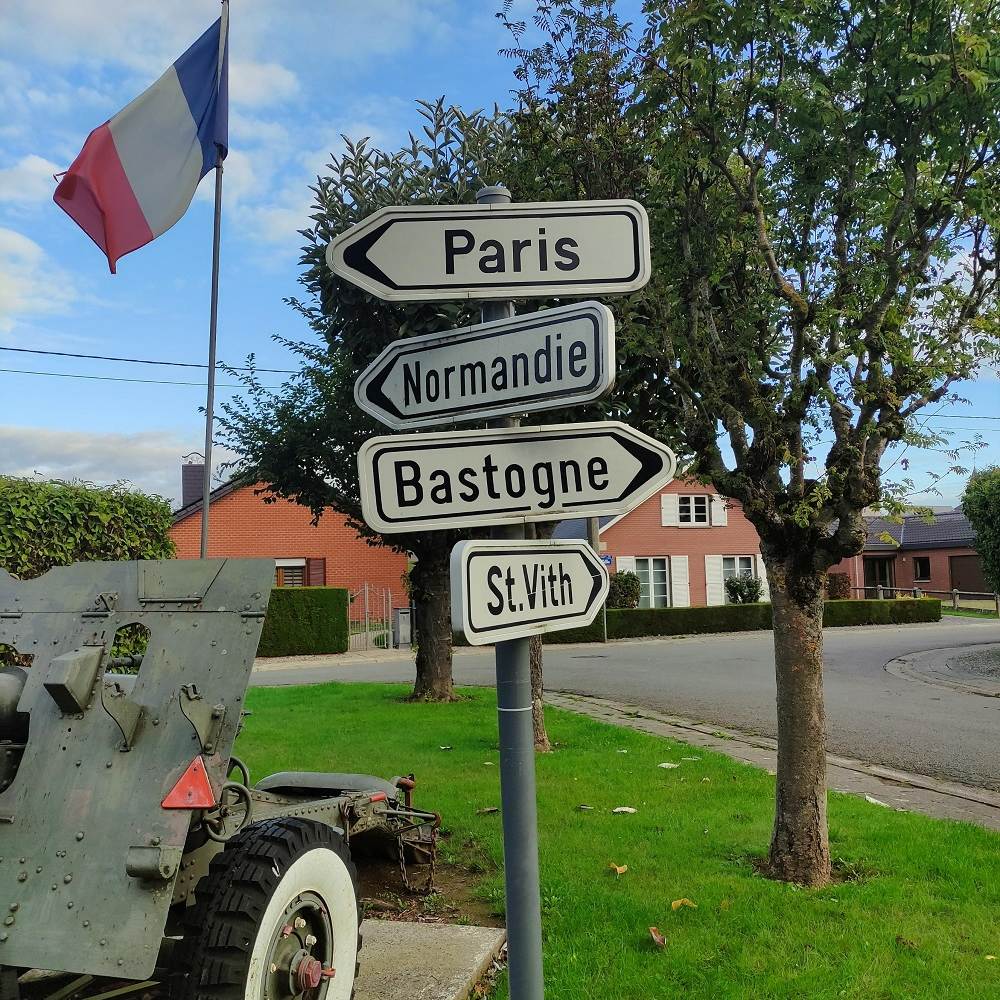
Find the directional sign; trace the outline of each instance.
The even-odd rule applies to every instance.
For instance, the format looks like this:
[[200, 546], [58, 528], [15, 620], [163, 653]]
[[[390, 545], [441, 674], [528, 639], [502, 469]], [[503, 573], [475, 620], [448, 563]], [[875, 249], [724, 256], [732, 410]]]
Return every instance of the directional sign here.
[[593, 401], [609, 390], [615, 378], [614, 319], [608, 308], [596, 302], [586, 302], [436, 334], [407, 338], [389, 345], [360, 376], [354, 387], [358, 406], [393, 428], [414, 427], [482, 419]]
[[642, 206], [631, 200], [605, 201], [390, 207], [378, 211], [329, 243], [326, 254], [328, 265], [337, 275], [383, 299], [404, 301], [567, 296], [632, 291], [643, 287], [650, 278], [649, 220]]
[[494, 540], [462, 542], [453, 547], [451, 559], [452, 628], [463, 633], [472, 646], [589, 625], [596, 616], [608, 594], [609, 578], [607, 570], [587, 543], [580, 541], [519, 541]]
[[566, 518], [626, 514], [672, 479], [677, 464], [673, 451], [621, 422], [604, 422], [383, 436], [367, 440], [358, 453], [362, 509], [366, 524], [384, 533], [531, 522]]

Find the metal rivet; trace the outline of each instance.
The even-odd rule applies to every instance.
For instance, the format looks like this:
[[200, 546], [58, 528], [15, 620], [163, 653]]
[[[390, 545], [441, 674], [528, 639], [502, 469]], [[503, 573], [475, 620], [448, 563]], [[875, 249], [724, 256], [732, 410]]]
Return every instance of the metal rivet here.
[[76, 833], [76, 839], [77, 841], [81, 841], [83, 840], [85, 836], [84, 832], [81, 831]]
[[70, 873], [65, 875], [63, 880], [66, 885], [72, 882], [73, 878], [72, 874]]
[[19, 882], [23, 882], [27, 880], [28, 876], [26, 872], [22, 872], [18, 874], [17, 879]]
[[67, 904], [67, 908], [71, 910], [74, 906], [74, 903], [70, 900]]
[[37, 873], [41, 873], [43, 870], [42, 866], [37, 866], [35, 870], [36, 872]]
[[20, 863], [23, 864], [26, 862], [26, 858], [25, 857], [21, 857], [19, 860]]
[[7, 932], [4, 932], [0, 933], [0, 942], [5, 942], [8, 940], [8, 936], [9, 936]]
[[51, 885], [51, 889], [54, 891], [56, 891], [58, 889], [58, 885], [54, 883]]
[[10, 904], [9, 908], [10, 912], [17, 912], [19, 908], [19, 903], [15, 902], [15, 903]]
[[3, 922], [5, 926], [12, 926], [15, 922], [15, 918], [12, 916], [7, 916]]
[[158, 835], [151, 838], [150, 842], [152, 846], [159, 846], [161, 843], [161, 839]]
[[99, 945], [103, 947], [104, 945], [105, 947], [107, 943], [107, 939], [103, 938], [99, 940]]
[[124, 960], [122, 959], [118, 959], [117, 961], [117, 965], [119, 966], [123, 966], [124, 964]]
[[106, 764], [106, 768], [110, 768], [109, 769], [113, 766], [113, 762], [111, 761], [107, 761]]
[[84, 920], [83, 923], [83, 927], [87, 929], [90, 925], [90, 921], [88, 920]]

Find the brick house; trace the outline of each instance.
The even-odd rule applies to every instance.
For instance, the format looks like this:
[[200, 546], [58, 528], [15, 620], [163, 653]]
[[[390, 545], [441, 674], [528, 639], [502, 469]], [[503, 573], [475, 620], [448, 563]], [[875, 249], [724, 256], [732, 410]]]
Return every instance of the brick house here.
[[830, 571], [849, 574], [852, 587], [873, 589], [880, 585], [886, 588], [910, 589], [916, 587], [927, 593], [945, 593], [955, 590], [986, 593], [990, 591], [983, 575], [981, 559], [974, 547], [976, 539], [973, 528], [961, 511], [935, 512], [932, 522], [919, 515], [906, 515], [899, 524], [880, 518], [869, 518], [868, 539], [863, 553], [842, 561]]
[[[725, 579], [730, 576], [748, 575], [760, 578], [767, 599], [767, 583], [756, 532], [737, 501], [723, 499], [706, 486], [678, 478], [627, 515], [602, 519], [600, 532], [601, 552], [611, 572], [629, 570], [637, 573], [642, 586], [640, 607], [682, 607], [726, 604]], [[559, 523], [553, 536], [557, 538], [586, 538], [586, 524], [581, 518]]]
[[[328, 510], [314, 526], [309, 509], [284, 499], [268, 504], [256, 492], [260, 487], [229, 482], [211, 494], [209, 555], [219, 557], [269, 557], [277, 560], [275, 586], [340, 586], [356, 592], [366, 583], [377, 591], [387, 590], [392, 596], [392, 607], [406, 607], [408, 600], [401, 581], [408, 564], [408, 557], [389, 548], [369, 546], [348, 523], [344, 516]], [[174, 513], [170, 534], [176, 544], [178, 558], [198, 558], [200, 550], [202, 465], [193, 463], [182, 466], [182, 507]]]

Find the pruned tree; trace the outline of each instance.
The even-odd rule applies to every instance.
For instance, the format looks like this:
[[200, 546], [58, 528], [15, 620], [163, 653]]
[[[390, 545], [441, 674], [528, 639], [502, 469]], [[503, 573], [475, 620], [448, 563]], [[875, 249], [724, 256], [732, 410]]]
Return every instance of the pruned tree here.
[[[823, 583], [827, 569], [864, 546], [864, 509], [890, 500], [881, 467], [889, 448], [914, 437], [924, 407], [948, 399], [954, 385], [998, 349], [996, 228], [1000, 207], [1000, 55], [995, 2], [772, 2], [750, 5], [704, 0], [646, 3], [646, 32], [633, 42], [614, 17], [612, 2], [540, 3], [538, 23], [548, 38], [520, 61], [530, 70], [523, 92], [537, 119], [587, 120], [571, 83], [580, 66], [630, 56], [632, 87], [623, 86], [610, 137], [631, 147], [645, 165], [633, 192], [650, 211], [654, 245], [654, 282], [618, 310], [623, 359], [621, 403], [637, 426], [675, 443], [691, 459], [687, 471], [740, 503], [760, 536], [773, 605], [778, 717], [778, 773], [769, 869], [776, 878], [819, 886], [831, 877], [826, 812], [826, 734], [822, 682]], [[586, 156], [604, 147], [594, 136]]]
[[342, 513], [371, 544], [387, 544], [416, 557], [409, 584], [416, 609], [417, 650], [413, 699], [441, 701], [453, 699], [452, 646], [448, 568], [451, 547], [462, 535], [451, 530], [379, 536], [362, 522], [356, 452], [367, 438], [387, 431], [355, 406], [352, 386], [358, 374], [386, 345], [402, 337], [440, 331], [479, 320], [477, 312], [464, 303], [399, 303], [382, 301], [332, 275], [324, 256], [329, 241], [383, 206], [413, 204], [473, 203], [477, 189], [502, 180], [504, 158], [510, 155], [509, 124], [500, 112], [467, 114], [441, 100], [417, 103], [423, 130], [403, 148], [391, 153], [345, 138], [345, 151], [332, 157], [325, 176], [317, 178], [311, 226], [302, 232], [305, 242], [301, 259], [304, 296], [288, 302], [306, 319], [316, 338], [312, 341], [283, 341], [301, 360], [302, 370], [277, 392], [265, 388], [255, 372], [230, 374], [243, 380], [246, 395], [224, 406], [219, 423], [221, 440], [241, 456], [236, 471], [250, 480], [266, 483], [269, 496], [287, 498], [308, 506], [317, 520], [328, 508]]

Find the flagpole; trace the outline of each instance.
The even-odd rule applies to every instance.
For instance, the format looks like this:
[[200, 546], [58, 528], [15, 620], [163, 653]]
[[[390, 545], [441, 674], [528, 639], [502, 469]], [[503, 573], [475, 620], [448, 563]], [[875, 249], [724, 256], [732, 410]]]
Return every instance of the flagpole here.
[[[216, 146], [213, 241], [207, 387], [201, 530], [200, 559], [208, 558], [209, 523], [214, 423], [214, 407], [216, 372], [217, 329], [221, 233], [223, 163], [222, 150]], [[222, 0], [222, 22], [220, 26], [219, 57], [219, 74], [222, 72], [223, 56], [228, 34], [228, 14], [229, 6], [227, 0]]]

